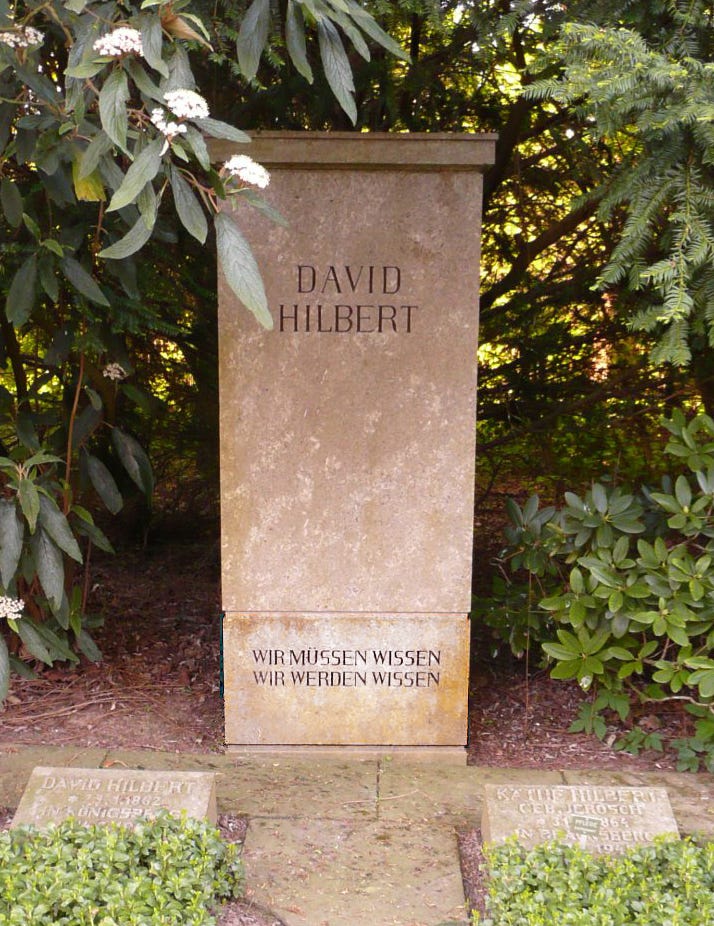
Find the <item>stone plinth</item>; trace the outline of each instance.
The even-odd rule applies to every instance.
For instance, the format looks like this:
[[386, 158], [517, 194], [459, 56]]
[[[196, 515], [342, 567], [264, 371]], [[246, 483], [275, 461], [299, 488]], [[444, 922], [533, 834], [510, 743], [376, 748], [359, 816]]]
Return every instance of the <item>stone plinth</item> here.
[[140, 817], [153, 817], [162, 809], [179, 816], [183, 811], [189, 816], [216, 822], [215, 774], [203, 772], [153, 771], [126, 769], [93, 769], [42, 767], [37, 766], [33, 770], [12, 822], [13, 827], [23, 824], [42, 826], [73, 817], [81, 823], [129, 823]]
[[500, 843], [514, 834], [522, 845], [529, 847], [557, 838], [596, 853], [617, 853], [633, 846], [651, 842], [655, 836], [668, 835], [678, 838], [678, 828], [673, 815], [667, 792], [664, 788], [610, 786], [602, 785], [562, 786], [506, 786], [485, 784], [482, 820], [483, 843]]
[[[222, 557], [222, 603], [229, 617], [225, 644], [227, 743], [298, 743], [303, 729], [309, 742], [395, 743], [466, 743], [467, 615], [470, 608], [481, 170], [493, 158], [493, 137], [286, 133], [257, 136], [248, 153], [271, 169], [272, 181], [264, 197], [288, 220], [285, 229], [245, 210], [238, 216], [264, 275], [274, 329], [263, 330], [219, 279]], [[441, 671], [440, 687], [388, 693], [389, 686], [339, 686], [328, 695], [318, 685], [300, 692], [304, 723], [293, 709], [280, 734], [272, 719], [277, 691], [255, 684], [246, 654], [259, 631], [265, 649], [295, 648], [424, 650], [465, 651]], [[350, 740], [334, 739], [331, 727], [349, 729]], [[305, 641], [296, 637], [297, 615], [304, 615]], [[213, 148], [213, 158], [228, 157], [236, 148]], [[315, 721], [325, 705], [338, 716]], [[449, 703], [449, 713], [441, 716], [435, 705]], [[319, 614], [328, 622], [316, 631]], [[365, 632], [356, 631], [361, 613]]]
[[227, 743], [265, 745], [462, 745], [467, 713], [468, 625], [466, 618], [449, 615], [423, 615], [305, 614], [299, 615], [227, 614], [224, 621], [225, 702], [241, 706], [225, 715]]

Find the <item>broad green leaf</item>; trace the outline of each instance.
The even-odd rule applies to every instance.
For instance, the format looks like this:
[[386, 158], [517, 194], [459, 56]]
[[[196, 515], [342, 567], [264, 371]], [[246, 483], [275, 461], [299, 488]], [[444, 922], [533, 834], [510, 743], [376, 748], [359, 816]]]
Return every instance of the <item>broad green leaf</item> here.
[[4, 177], [0, 185], [0, 201], [5, 217], [10, 225], [14, 228], [18, 228], [22, 224], [23, 206], [23, 200], [17, 185], [7, 177]]
[[134, 482], [145, 494], [148, 500], [153, 492], [153, 475], [150, 463], [144, 450], [135, 438], [115, 427], [112, 431], [112, 441], [120, 460], [126, 471]]
[[267, 304], [267, 299], [258, 267], [248, 244], [235, 224], [226, 213], [220, 213], [215, 216], [215, 224], [217, 240], [218, 263], [224, 274], [228, 285], [238, 298], [254, 315], [261, 325], [271, 331], [274, 323]]
[[91, 515], [88, 511], [81, 506], [77, 505], [72, 505], [71, 513], [76, 519], [74, 527], [76, 531], [89, 539], [95, 546], [104, 551], [111, 554], [115, 552], [111, 544], [102, 531], [95, 525]]
[[148, 227], [141, 214], [136, 222], [125, 236], [113, 244], [99, 252], [98, 257], [105, 259], [120, 260], [133, 254], [140, 250], [146, 242], [150, 239], [153, 229]]
[[551, 669], [550, 676], [555, 679], [565, 680], [575, 678], [578, 674], [582, 666], [582, 661], [579, 659], [571, 659], [571, 660], [560, 662]]
[[394, 39], [383, 30], [366, 10], [353, 0], [346, 0], [346, 6], [351, 16], [363, 31], [389, 52], [402, 60], [409, 61], [410, 57]]
[[155, 177], [161, 167], [161, 153], [164, 143], [163, 137], [154, 140], [141, 151], [129, 168], [121, 185], [113, 196], [109, 206], [107, 212], [115, 211], [134, 202], [145, 185]]
[[251, 139], [249, 135], [229, 124], [219, 120], [208, 117], [201, 119], [195, 119], [194, 124], [208, 135], [214, 138], [222, 139], [242, 143], [249, 143]]
[[692, 499], [692, 493], [691, 488], [687, 479], [684, 475], [680, 475], [677, 479], [675, 485], [675, 494], [678, 502], [682, 508], [687, 508], [691, 505]]
[[37, 275], [37, 264], [36, 255], [33, 254], [24, 262], [15, 274], [11, 283], [6, 300], [5, 312], [8, 320], [14, 327], [19, 328], [27, 321], [31, 314], [34, 306]]
[[95, 280], [76, 259], [67, 257], [60, 261], [60, 267], [64, 276], [74, 287], [79, 292], [92, 302], [108, 308], [110, 304], [106, 297]]
[[141, 33], [143, 53], [145, 59], [150, 66], [164, 77], [168, 79], [169, 73], [168, 68], [162, 57], [163, 38], [161, 21], [158, 15], [154, 13], [142, 13], [139, 17], [139, 25]]
[[191, 189], [190, 185], [186, 182], [180, 172], [172, 164], [170, 172], [172, 189], [177, 213], [181, 222], [189, 233], [201, 243], [205, 243], [208, 230], [208, 225], [203, 208]]
[[127, 105], [130, 95], [126, 72], [121, 68], [117, 68], [112, 71], [102, 87], [99, 97], [99, 110], [102, 127], [112, 141], [125, 152], [129, 153], [126, 146], [128, 126], [128, 114]]
[[[184, 137], [187, 144], [193, 151], [197, 159], [206, 172], [211, 170], [211, 158], [204, 138], [201, 132], [193, 126], [188, 125], [186, 134]], [[174, 152], [177, 147], [174, 145]]]
[[0, 581], [4, 588], [8, 588], [16, 573], [22, 551], [24, 535], [24, 524], [18, 513], [15, 501], [8, 499], [0, 499]]
[[57, 547], [62, 550], [73, 559], [79, 563], [83, 561], [81, 552], [72, 532], [66, 517], [49, 497], [41, 493], [40, 500], [39, 522], [41, 526]]
[[72, 12], [79, 14], [83, 12], [84, 8], [87, 6], [88, 0], [65, 0], [64, 7]]
[[117, 514], [123, 506], [123, 499], [112, 474], [103, 462], [94, 456], [87, 454], [87, 469], [91, 483], [107, 508], [113, 514]]
[[248, 81], [253, 80], [257, 72], [261, 54], [267, 42], [270, 19], [270, 0], [255, 0], [248, 9], [243, 18], [237, 39], [236, 47], [239, 66], [242, 73]]
[[289, 223], [281, 213], [259, 195], [256, 190], [245, 187], [239, 191], [238, 195], [249, 203], [249, 205], [274, 222], [283, 227], [288, 227]]
[[[45, 644], [53, 660], [65, 660], [75, 663], [79, 661], [77, 656], [70, 648], [66, 642], [59, 636], [45, 623], [36, 624], [36, 629], [39, 636]], [[67, 625], [64, 629], [68, 628], [68, 617], [69, 607], [66, 597], [64, 595], [65, 609], [67, 616]]]
[[565, 660], [571, 660], [576, 656], [580, 655], [578, 651], [574, 652], [569, 648], [556, 643], [543, 643], [542, 648], [547, 654], [560, 661]]
[[64, 70], [65, 77], [80, 79], [85, 79], [93, 77], [106, 67], [106, 61], [87, 60], [81, 62], [76, 65], [69, 66]]
[[313, 83], [313, 73], [307, 57], [304, 22], [301, 10], [294, 0], [288, 0], [285, 27], [285, 33], [287, 49], [291, 59], [298, 71], [309, 83]]
[[30, 532], [34, 534], [35, 531], [40, 508], [39, 494], [33, 481], [24, 477], [19, 480], [18, 494], [18, 498], [22, 512], [30, 528]]
[[44, 641], [38, 632], [34, 622], [24, 617], [18, 624], [18, 632], [23, 643], [27, 649], [35, 658], [48, 665], [52, 665], [53, 659]]
[[3, 636], [0, 634], [0, 706], [6, 698], [9, 690], [10, 666], [9, 652]]
[[163, 103], [164, 99], [164, 95], [161, 89], [155, 84], [151, 80], [147, 73], [139, 62], [133, 58], [125, 59], [124, 65], [128, 70], [130, 76], [142, 94], [149, 99], [158, 102]]
[[102, 157], [110, 151], [113, 145], [111, 138], [103, 130], [95, 136], [81, 155], [78, 177], [81, 180], [94, 173], [97, 168]]
[[[78, 201], [93, 202], [102, 202], [106, 200], [106, 195], [103, 182], [100, 174], [98, 170], [82, 178], [79, 177], [80, 169], [80, 162], [76, 160], [72, 162], [72, 171], [74, 190]], [[63, 256], [61, 249], [58, 256]]]
[[102, 654], [95, 642], [86, 630], [83, 628], [77, 636], [77, 644], [82, 653], [92, 662], [99, 662], [102, 658]]
[[356, 105], [353, 97], [354, 85], [350, 64], [337, 29], [327, 18], [317, 22], [319, 48], [325, 76], [340, 105], [350, 119], [352, 123], [356, 124], [357, 116]]
[[607, 494], [603, 486], [596, 482], [592, 487], [592, 496], [593, 502], [597, 510], [600, 514], [604, 514], [607, 510], [608, 504]]
[[44, 528], [40, 526], [31, 540], [37, 574], [43, 590], [53, 612], [57, 611], [61, 607], [64, 590], [64, 563], [61, 551]]

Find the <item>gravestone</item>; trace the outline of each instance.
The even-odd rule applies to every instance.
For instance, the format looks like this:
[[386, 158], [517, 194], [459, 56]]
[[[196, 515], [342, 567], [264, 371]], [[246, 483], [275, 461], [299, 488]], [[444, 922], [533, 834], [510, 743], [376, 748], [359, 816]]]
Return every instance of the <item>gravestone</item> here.
[[236, 747], [327, 746], [463, 747], [466, 741], [475, 432], [476, 365], [482, 173], [494, 157], [494, 136], [334, 133], [262, 133], [249, 147], [215, 144], [212, 159], [222, 161], [239, 149], [267, 167], [273, 178], [263, 197], [287, 219], [287, 228], [243, 210], [239, 218], [263, 273], [274, 329], [263, 330], [219, 278], [223, 652], [227, 745]]
[[482, 836], [484, 843], [500, 843], [514, 834], [520, 843], [528, 848], [556, 838], [596, 853], [617, 853], [633, 846], [651, 842], [657, 835], [671, 835], [678, 839], [678, 830], [666, 789], [660, 788], [589, 785], [567, 786], [506, 786], [486, 784], [482, 816]]
[[73, 817], [81, 823], [129, 823], [140, 817], [153, 817], [162, 809], [179, 816], [183, 811], [189, 816], [215, 823], [217, 819], [214, 773], [200, 772], [156, 771], [125, 769], [95, 769], [39, 767], [33, 769], [11, 825], [32, 824], [39, 827]]

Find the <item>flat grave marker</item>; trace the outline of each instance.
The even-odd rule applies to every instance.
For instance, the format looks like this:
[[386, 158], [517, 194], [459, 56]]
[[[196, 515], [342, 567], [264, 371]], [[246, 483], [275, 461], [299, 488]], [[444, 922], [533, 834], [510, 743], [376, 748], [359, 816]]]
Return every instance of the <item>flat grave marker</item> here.
[[179, 816], [183, 811], [189, 816], [215, 823], [217, 819], [214, 772], [157, 771], [126, 769], [94, 769], [50, 767], [38, 766], [33, 769], [12, 822], [11, 827], [27, 824], [43, 826], [73, 817], [81, 823], [129, 823], [140, 817], [154, 817], [162, 809]]
[[668, 835], [680, 838], [666, 789], [661, 788], [590, 785], [566, 786], [509, 786], [486, 784], [482, 817], [482, 835], [484, 843], [501, 843], [514, 834], [521, 844], [529, 848], [541, 843], [558, 838], [594, 853], [617, 853], [633, 846], [649, 843], [657, 836]]

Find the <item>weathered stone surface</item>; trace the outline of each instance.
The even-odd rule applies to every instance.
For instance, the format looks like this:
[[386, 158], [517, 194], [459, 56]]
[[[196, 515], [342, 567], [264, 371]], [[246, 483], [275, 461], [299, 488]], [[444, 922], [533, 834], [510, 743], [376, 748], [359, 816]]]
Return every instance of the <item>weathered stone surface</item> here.
[[249, 899], [272, 910], [286, 926], [425, 926], [465, 926], [469, 922], [460, 872], [456, 836], [452, 828], [431, 822], [427, 825], [414, 823], [408, 827], [378, 822], [356, 824], [349, 821], [303, 819], [299, 821], [251, 819], [242, 856], [245, 865]]
[[667, 834], [678, 837], [678, 828], [672, 812], [667, 792], [664, 788], [641, 787], [637, 788], [616, 785], [536, 786], [485, 784], [482, 820], [482, 834], [485, 843], [498, 843], [513, 835], [524, 845], [529, 847], [554, 838], [560, 838], [594, 852], [620, 852], [632, 846], [650, 842], [655, 836]]
[[183, 811], [189, 816], [217, 821], [214, 773], [174, 771], [151, 771], [127, 769], [97, 769], [38, 766], [33, 770], [11, 825], [30, 824], [42, 826], [72, 817], [83, 823], [126, 823], [143, 816], [154, 816], [162, 809], [178, 815]]
[[[228, 615], [273, 615], [262, 645], [280, 649], [288, 636], [300, 650], [315, 645], [311, 636], [300, 642], [293, 632], [300, 615], [328, 615], [324, 646], [338, 648], [343, 615], [364, 614], [364, 646], [377, 647], [381, 636], [371, 630], [376, 615], [383, 615], [385, 641], [398, 639], [394, 624], [403, 619], [408, 642], [389, 643], [396, 648], [426, 649], [414, 621], [439, 625], [445, 637], [428, 645], [446, 651], [456, 639], [465, 645], [464, 659], [452, 668], [464, 676], [445, 681], [453, 666], [442, 669], [440, 688], [417, 687], [362, 706], [368, 693], [357, 686], [284, 692], [287, 714], [274, 688], [256, 687], [243, 652], [236, 657], [226, 644], [227, 743], [464, 744], [467, 656], [463, 627], [470, 603], [481, 194], [481, 169], [494, 158], [493, 136], [423, 136], [346, 133], [264, 133], [255, 138], [249, 154], [271, 169], [272, 181], [264, 196], [288, 220], [285, 229], [254, 213], [243, 227], [263, 272], [274, 330], [262, 330], [219, 278], [222, 558], [222, 602]], [[236, 148], [217, 143], [212, 156], [228, 157]], [[339, 710], [339, 721], [316, 714]]]
[[229, 614], [224, 619], [224, 669], [226, 706], [226, 739], [229, 744], [361, 745], [457, 745], [463, 741], [466, 727], [468, 660], [468, 621], [449, 615], [388, 615], [340, 614], [297, 615]]
[[[481, 174], [475, 169], [389, 164], [382, 169], [361, 166], [374, 138], [364, 135], [318, 137], [320, 149], [338, 148], [334, 163], [310, 163], [310, 135], [290, 135], [275, 144], [259, 136], [250, 153], [270, 166], [273, 178], [265, 196], [289, 221], [285, 229], [253, 214], [245, 230], [263, 272], [275, 330], [262, 330], [219, 279], [222, 528], [222, 601], [226, 612], [419, 612], [468, 613], [470, 606]], [[396, 135], [387, 142], [390, 151], [417, 151], [423, 138]], [[455, 145], [483, 150], [483, 139], [455, 136]]]

